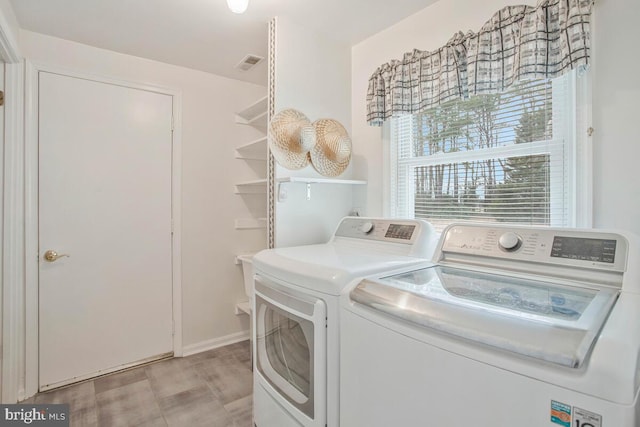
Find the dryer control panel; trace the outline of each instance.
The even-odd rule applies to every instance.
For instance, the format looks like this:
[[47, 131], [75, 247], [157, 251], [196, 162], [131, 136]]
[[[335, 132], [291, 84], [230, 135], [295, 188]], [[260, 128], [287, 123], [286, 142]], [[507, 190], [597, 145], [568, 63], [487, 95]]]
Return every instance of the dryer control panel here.
[[342, 220], [335, 233], [335, 237], [343, 237], [407, 244], [413, 244], [422, 233], [432, 233], [432, 227], [424, 221], [420, 220], [410, 220], [388, 219], [357, 217], [347, 217]]

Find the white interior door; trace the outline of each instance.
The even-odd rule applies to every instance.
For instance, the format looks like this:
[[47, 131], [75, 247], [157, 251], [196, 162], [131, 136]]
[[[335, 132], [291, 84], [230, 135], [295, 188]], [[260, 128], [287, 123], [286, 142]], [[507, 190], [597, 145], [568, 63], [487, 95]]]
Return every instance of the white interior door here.
[[[172, 271], [171, 222], [172, 96], [154, 92], [40, 71], [39, 78], [39, 379], [41, 391], [172, 353]], [[60, 258], [53, 261], [44, 260], [45, 251], [56, 251]]]

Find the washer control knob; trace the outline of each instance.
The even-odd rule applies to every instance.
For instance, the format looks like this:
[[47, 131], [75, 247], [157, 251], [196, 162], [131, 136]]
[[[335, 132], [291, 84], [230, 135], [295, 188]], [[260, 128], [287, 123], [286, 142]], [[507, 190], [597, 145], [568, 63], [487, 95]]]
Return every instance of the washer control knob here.
[[514, 251], [519, 248], [522, 243], [522, 238], [517, 234], [513, 232], [506, 232], [499, 237], [499, 246], [503, 249], [507, 251]]
[[361, 230], [364, 234], [368, 234], [373, 231], [374, 227], [374, 225], [373, 223], [368, 221], [368, 222], [363, 223], [361, 227]]

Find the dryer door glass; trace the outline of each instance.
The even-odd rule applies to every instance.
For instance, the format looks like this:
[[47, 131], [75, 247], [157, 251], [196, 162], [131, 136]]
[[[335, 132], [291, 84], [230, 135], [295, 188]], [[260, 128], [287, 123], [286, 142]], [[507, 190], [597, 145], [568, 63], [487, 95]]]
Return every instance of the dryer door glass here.
[[268, 363], [280, 377], [286, 378], [288, 383], [307, 398], [310, 394], [310, 386], [312, 369], [310, 348], [313, 344], [313, 325], [309, 322], [286, 313], [276, 307], [267, 307], [262, 314], [264, 319], [265, 331], [264, 341]]
[[[255, 296], [256, 306], [256, 324], [257, 356], [256, 363], [258, 371], [279, 394], [310, 418], [314, 419], [314, 323], [296, 314], [294, 309], [286, 310], [269, 301], [257, 292]], [[307, 302], [297, 301], [299, 305]], [[290, 296], [288, 302], [292, 302]], [[309, 304], [312, 310], [313, 305]]]

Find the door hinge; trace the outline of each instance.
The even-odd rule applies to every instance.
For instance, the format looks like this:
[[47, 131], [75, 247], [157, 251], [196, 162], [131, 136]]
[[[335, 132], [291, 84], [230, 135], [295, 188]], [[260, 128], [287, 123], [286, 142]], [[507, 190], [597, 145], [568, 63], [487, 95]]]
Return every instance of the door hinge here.
[[593, 127], [589, 127], [587, 130], [587, 134], [588, 136], [592, 136], [594, 132], [594, 128]]
[[0, 106], [3, 106], [4, 105], [4, 101], [5, 95], [4, 91], [0, 90]]

